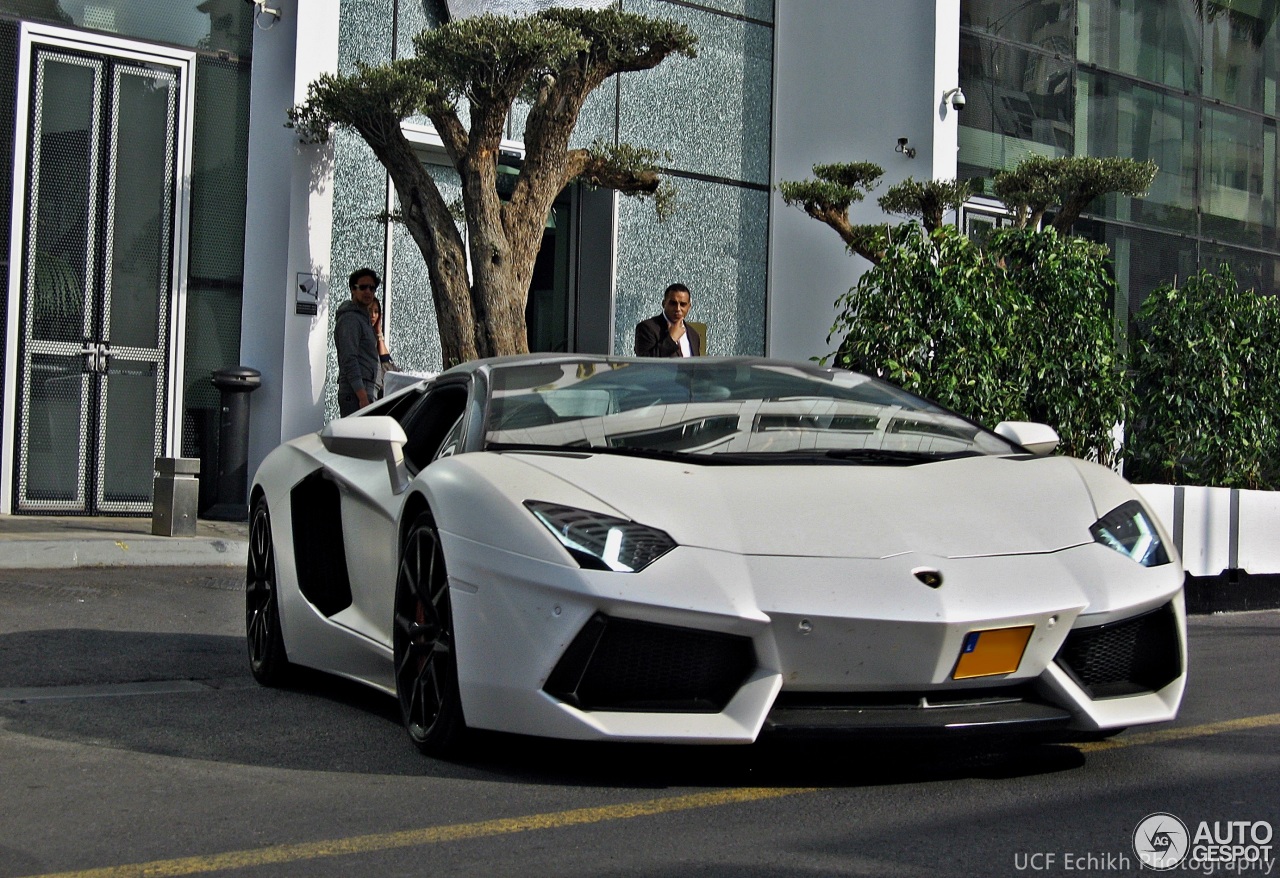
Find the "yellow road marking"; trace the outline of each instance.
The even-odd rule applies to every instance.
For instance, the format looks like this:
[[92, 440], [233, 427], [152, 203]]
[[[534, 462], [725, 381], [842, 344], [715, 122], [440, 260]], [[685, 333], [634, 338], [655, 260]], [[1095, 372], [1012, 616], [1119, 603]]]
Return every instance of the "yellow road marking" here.
[[[266, 848], [42, 875], [30, 878], [164, 878], [379, 851], [531, 831], [552, 829], [772, 799], [819, 791], [815, 786], [790, 788], [749, 788], [724, 790], [606, 806], [360, 836], [318, 842], [278, 845]], [[1189, 739], [1229, 732], [1280, 725], [1280, 712], [1193, 726], [1137, 733], [1119, 739], [1075, 745], [1085, 753]]]
[[1129, 734], [1122, 738], [1076, 745], [1082, 752], [1088, 753], [1103, 751], [1111, 749], [1160, 743], [1210, 735], [1226, 732], [1280, 725], [1280, 713], [1241, 718], [1196, 726], [1164, 729], [1154, 731]]
[[371, 852], [522, 832], [557, 828], [770, 799], [816, 791], [817, 788], [743, 788], [559, 812], [361, 836], [309, 843], [279, 845], [257, 850], [249, 850], [47, 875], [38, 878], [161, 878], [298, 861], [318, 858]]

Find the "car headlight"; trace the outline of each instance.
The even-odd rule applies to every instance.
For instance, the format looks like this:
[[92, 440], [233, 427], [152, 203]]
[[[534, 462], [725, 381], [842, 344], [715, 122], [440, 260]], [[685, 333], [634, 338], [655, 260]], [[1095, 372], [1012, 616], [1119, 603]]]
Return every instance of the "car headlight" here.
[[526, 500], [524, 504], [556, 537], [583, 568], [621, 572], [638, 572], [678, 545], [663, 531], [637, 523], [589, 511], [536, 500]]
[[1095, 541], [1119, 552], [1147, 568], [1170, 563], [1170, 558], [1161, 540], [1155, 524], [1137, 500], [1129, 500], [1117, 507], [1094, 523], [1089, 529]]

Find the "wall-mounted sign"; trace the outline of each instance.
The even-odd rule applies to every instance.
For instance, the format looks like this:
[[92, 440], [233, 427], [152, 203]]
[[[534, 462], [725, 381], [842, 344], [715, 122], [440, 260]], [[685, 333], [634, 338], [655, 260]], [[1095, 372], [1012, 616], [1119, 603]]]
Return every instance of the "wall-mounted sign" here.
[[307, 273], [298, 273], [295, 292], [296, 302], [295, 313], [301, 315], [316, 315], [318, 311], [318, 304], [320, 292], [320, 281], [315, 275]]
[[613, 0], [446, 0], [451, 19], [461, 19], [488, 13], [499, 15], [518, 16], [527, 15], [548, 9], [562, 7], [599, 9], [613, 5]]

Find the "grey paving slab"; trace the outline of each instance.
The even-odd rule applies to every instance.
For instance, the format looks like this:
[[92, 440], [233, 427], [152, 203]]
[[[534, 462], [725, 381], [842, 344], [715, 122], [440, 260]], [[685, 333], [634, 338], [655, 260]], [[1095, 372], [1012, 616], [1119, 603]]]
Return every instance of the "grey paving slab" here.
[[174, 537], [153, 535], [151, 518], [0, 515], [0, 569], [52, 569], [86, 567], [184, 566], [243, 566], [247, 555], [248, 523], [198, 520], [195, 536]]

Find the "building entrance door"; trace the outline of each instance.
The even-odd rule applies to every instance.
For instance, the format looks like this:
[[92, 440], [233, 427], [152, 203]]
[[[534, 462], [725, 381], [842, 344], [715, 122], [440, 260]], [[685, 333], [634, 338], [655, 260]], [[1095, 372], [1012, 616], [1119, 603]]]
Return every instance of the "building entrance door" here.
[[90, 514], [150, 511], [154, 459], [168, 448], [173, 410], [177, 405], [173, 343], [183, 226], [184, 125], [189, 67], [180, 61], [119, 48], [34, 39], [27, 44], [29, 82], [22, 243], [18, 289], [18, 340], [12, 427], [15, 510]]

